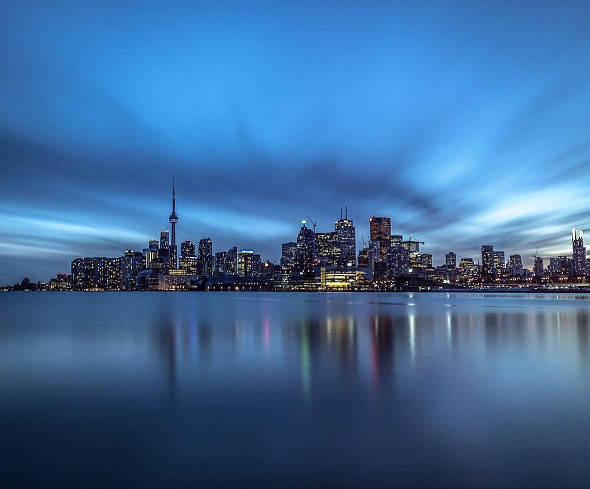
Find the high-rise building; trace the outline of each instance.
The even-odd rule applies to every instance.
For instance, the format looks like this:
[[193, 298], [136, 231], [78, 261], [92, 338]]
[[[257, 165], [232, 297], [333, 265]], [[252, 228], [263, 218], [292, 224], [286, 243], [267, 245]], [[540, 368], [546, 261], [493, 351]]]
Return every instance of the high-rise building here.
[[369, 218], [370, 236], [370, 240], [373, 241], [378, 242], [379, 246], [379, 259], [384, 262], [387, 261], [389, 249], [391, 246], [391, 221], [389, 217], [373, 217], [375, 216]]
[[227, 270], [228, 252], [226, 251], [215, 252], [215, 264], [214, 273], [220, 276], [224, 276], [227, 274]]
[[139, 274], [143, 267], [143, 253], [130, 250], [126, 250], [124, 255], [121, 259], [121, 283], [125, 286], [129, 277]]
[[493, 268], [496, 272], [497, 274], [501, 274], [505, 268], [506, 264], [505, 263], [505, 255], [504, 251], [494, 251], [493, 254]]
[[200, 262], [203, 264], [203, 270], [205, 275], [213, 275], [213, 258], [212, 243], [210, 238], [204, 238], [199, 241], [198, 257]]
[[493, 276], [494, 260], [494, 253], [492, 245], [485, 245], [481, 247], [482, 259], [482, 266], [481, 270], [483, 279], [489, 279]]
[[456, 255], [454, 252], [450, 252], [445, 255], [445, 263], [447, 268], [451, 269], [455, 269], [457, 264]]
[[521, 255], [516, 254], [509, 256], [508, 265], [507, 264], [508, 273], [512, 276], [519, 276], [523, 275], [523, 267]]
[[578, 229], [572, 228], [572, 247], [573, 253], [572, 257], [573, 267], [573, 271], [575, 276], [580, 276], [585, 275], [586, 271], [586, 248], [584, 247], [583, 236], [583, 231]]
[[160, 245], [158, 251], [158, 257], [160, 261], [166, 266], [168, 266], [170, 261], [170, 253], [169, 234], [169, 230], [161, 230], [160, 237]]
[[243, 277], [260, 277], [261, 271], [261, 262], [259, 254], [254, 254], [253, 250], [249, 250], [243, 249], [238, 254], [238, 276]]
[[173, 178], [172, 207], [172, 211], [169, 217], [169, 221], [171, 225], [171, 240], [169, 258], [169, 265], [170, 269], [178, 269], [177, 256], [176, 233], [176, 224], [178, 221], [178, 217], [175, 211], [175, 189], [174, 180]]
[[304, 219], [297, 239], [297, 259], [296, 261], [298, 269], [304, 272], [311, 272], [316, 263], [317, 255], [317, 245], [314, 231], [306, 227], [306, 222]]
[[181, 243], [181, 257], [196, 256], [195, 250], [196, 250], [194, 241], [189, 240], [185, 240], [185, 241]]
[[340, 241], [337, 232], [329, 232], [325, 233], [315, 233], [315, 237], [317, 245], [317, 253], [320, 264], [331, 267], [335, 266], [339, 266], [342, 260]]
[[229, 275], [237, 275], [238, 271], [238, 252], [237, 247], [233, 247], [227, 251], [226, 274]]
[[348, 219], [348, 211], [346, 206], [345, 216], [343, 220], [342, 215], [342, 209], [340, 219], [334, 223], [335, 229], [338, 239], [340, 250], [340, 255], [337, 261], [337, 266], [356, 266], [356, 236], [353, 221]]
[[295, 242], [282, 243], [282, 251], [280, 265], [281, 263], [281, 273], [289, 273], [293, 271], [296, 267], [297, 261], [297, 243]]

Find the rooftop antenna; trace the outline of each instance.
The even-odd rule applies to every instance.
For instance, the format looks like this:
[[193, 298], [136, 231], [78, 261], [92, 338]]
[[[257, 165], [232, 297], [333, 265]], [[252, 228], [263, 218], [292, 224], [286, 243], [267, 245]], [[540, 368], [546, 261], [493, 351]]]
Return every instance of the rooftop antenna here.
[[346, 205], [345, 212], [345, 219], [348, 220], [348, 212], [347, 207]]

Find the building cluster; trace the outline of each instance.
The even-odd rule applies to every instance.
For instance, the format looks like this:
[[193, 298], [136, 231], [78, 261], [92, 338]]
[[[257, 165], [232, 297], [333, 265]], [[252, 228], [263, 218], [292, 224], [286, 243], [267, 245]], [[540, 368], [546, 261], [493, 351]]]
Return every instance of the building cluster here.
[[33, 283], [26, 279], [10, 289], [17, 290], [294, 290], [324, 291], [335, 290], [432, 290], [457, 287], [476, 288], [498, 286], [562, 283], [583, 283], [590, 274], [590, 263], [587, 259], [582, 230], [572, 229], [572, 257], [561, 256], [544, 259], [535, 253], [533, 271], [524, 268], [520, 254], [510, 255], [506, 261], [505, 253], [488, 244], [481, 247], [481, 262], [462, 257], [458, 264], [455, 252], [446, 253], [444, 264], [434, 266], [431, 254], [421, 252], [419, 240], [392, 233], [390, 217], [369, 217], [369, 239], [357, 253], [355, 227], [346, 209], [334, 223], [334, 229], [327, 232], [316, 232], [316, 222], [303, 220], [296, 240], [282, 244], [280, 264], [261, 261], [261, 257], [252, 250], [234, 248], [214, 253], [211, 238], [205, 238], [196, 243], [190, 240], [182, 241], [178, 255], [176, 239], [177, 221], [175, 191], [173, 183], [172, 196], [172, 211], [169, 217], [171, 229], [161, 231], [159, 239], [152, 239], [142, 251], [127, 250], [121, 257], [76, 257], [71, 264], [71, 274], [59, 274], [48, 283]]

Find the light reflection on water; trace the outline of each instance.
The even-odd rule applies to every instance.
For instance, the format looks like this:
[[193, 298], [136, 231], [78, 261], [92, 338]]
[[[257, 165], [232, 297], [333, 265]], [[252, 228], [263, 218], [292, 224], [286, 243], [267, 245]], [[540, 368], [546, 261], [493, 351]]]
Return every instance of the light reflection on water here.
[[581, 485], [590, 474], [585, 459], [590, 454], [589, 387], [590, 312], [587, 296], [498, 294], [349, 294], [181, 293], [27, 294], [0, 294], [3, 315], [0, 330], [0, 422], [9, 449], [3, 479], [9, 485], [62, 485], [94, 480], [105, 485], [233, 486], [237, 485], [314, 487], [319, 485], [361, 487], [510, 485]]

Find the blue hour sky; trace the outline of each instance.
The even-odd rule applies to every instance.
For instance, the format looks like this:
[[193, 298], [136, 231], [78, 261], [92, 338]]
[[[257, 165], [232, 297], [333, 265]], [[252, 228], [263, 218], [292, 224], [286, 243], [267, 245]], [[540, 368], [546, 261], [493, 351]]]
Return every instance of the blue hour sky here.
[[330, 230], [345, 204], [357, 228], [358, 245], [368, 234], [368, 216], [391, 216], [393, 233], [420, 239], [439, 265], [447, 251], [478, 259], [482, 243], [522, 255], [526, 266], [538, 244], [542, 257], [571, 252], [570, 227], [590, 230], [590, 5], [586, 2], [468, 2], [275, 2], [51, 2], [3, 1], [0, 26], [0, 283], [12, 283], [26, 276], [42, 281], [68, 269], [75, 256], [120, 256], [125, 249], [141, 249], [168, 224], [171, 180], [177, 178], [178, 240], [211, 237], [215, 252], [235, 246], [254, 249], [272, 261], [280, 255], [280, 244], [294, 239], [307, 213], [318, 223], [318, 230]]

